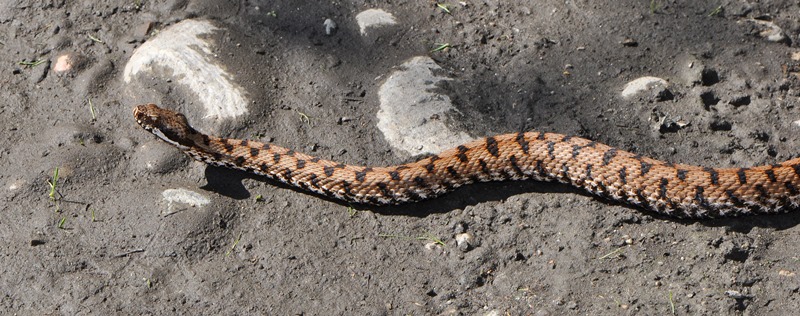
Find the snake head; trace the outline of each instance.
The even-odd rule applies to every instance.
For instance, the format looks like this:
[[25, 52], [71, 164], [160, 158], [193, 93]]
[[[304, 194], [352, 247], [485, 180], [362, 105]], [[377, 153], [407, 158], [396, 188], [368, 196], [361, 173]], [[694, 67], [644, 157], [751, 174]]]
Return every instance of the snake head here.
[[163, 109], [154, 104], [148, 104], [144, 105], [138, 105], [133, 109], [133, 114], [138, 124], [161, 139], [182, 149], [188, 148], [192, 143], [190, 139], [192, 135], [198, 134], [189, 124], [186, 118], [183, 114], [166, 109]]

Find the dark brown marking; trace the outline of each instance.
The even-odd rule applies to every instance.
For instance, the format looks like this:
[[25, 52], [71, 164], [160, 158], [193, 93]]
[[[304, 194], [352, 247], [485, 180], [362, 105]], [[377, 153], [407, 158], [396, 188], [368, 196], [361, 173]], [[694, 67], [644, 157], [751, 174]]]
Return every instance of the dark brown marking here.
[[572, 136], [566, 135], [562, 138], [562, 142], [569, 142], [571, 140]]
[[520, 146], [522, 150], [525, 154], [528, 154], [529, 150], [529, 143], [525, 138], [525, 133], [521, 132], [519, 132], [516, 137], [516, 141]]
[[264, 173], [267, 173], [268, 172], [268, 168], [267, 164], [266, 164], [263, 163], [258, 165], [259, 169]]
[[677, 169], [676, 174], [678, 179], [682, 180], [680, 181], [685, 181], [688, 171], [689, 170], [681, 169]]
[[433, 173], [435, 168], [435, 164], [431, 163], [429, 163], [424, 166], [428, 174], [429, 173]]
[[619, 178], [622, 184], [625, 185], [627, 184], [626, 175], [626, 167], [622, 167], [619, 172]]
[[313, 157], [313, 158], [309, 160], [310, 162], [315, 163], [319, 162], [321, 159], [317, 157]]
[[535, 169], [538, 174], [542, 176], [547, 176], [546, 171], [543, 166], [543, 164], [541, 160], [536, 160]]
[[767, 176], [770, 182], [776, 182], [777, 180], [776, 176], [773, 170], [772, 169], [768, 169], [764, 171], [764, 172]]
[[249, 141], [245, 139], [246, 140], [241, 140], [240, 145], [242, 146], [249, 147]]
[[468, 160], [468, 158], [466, 154], [465, 154], [468, 150], [468, 148], [462, 145], [461, 145], [457, 147], [458, 152], [457, 155], [458, 159], [463, 163], [466, 163]]
[[659, 195], [660, 199], [664, 200], [668, 200], [667, 192], [668, 188], [668, 180], [665, 178], [661, 178], [659, 186]]
[[587, 148], [595, 147], [597, 144], [597, 142], [593, 141], [590, 141], [587, 145], [583, 146]]
[[255, 157], [259, 155], [260, 151], [260, 149], [259, 148], [251, 147], [249, 151], [250, 151], [250, 155], [251, 157]]
[[561, 170], [561, 176], [564, 180], [568, 180], [570, 179], [569, 174], [569, 167], [567, 164], [563, 164]]
[[328, 166], [324, 166], [323, 169], [324, 174], [328, 177], [334, 176], [333, 175], [336, 169], [334, 167]]
[[234, 149], [234, 146], [227, 141], [224, 141], [224, 149], [227, 153], [231, 153]]
[[296, 165], [297, 169], [303, 169], [306, 165], [306, 161], [302, 159], [298, 159]]
[[612, 147], [604, 153], [602, 160], [604, 166], [609, 164], [613, 158], [617, 155], [617, 149]]
[[429, 163], [424, 166], [427, 172], [429, 173], [433, 173], [435, 169], [435, 161], [439, 160], [440, 158], [439, 156], [435, 155], [434, 155], [429, 158]]
[[485, 146], [487, 150], [490, 154], [491, 155], [495, 157], [499, 157], [499, 150], [497, 140], [493, 137], [487, 137], [485, 141]]
[[539, 133], [536, 138], [538, 140], [545, 140], [545, 133], [543, 132], [539, 132]]
[[784, 184], [785, 188], [788, 190], [790, 194], [794, 195], [798, 194], [798, 190], [797, 189], [790, 181], [785, 181]]
[[641, 169], [641, 176], [644, 176], [651, 170], [652, 164], [642, 161], [641, 164], [640, 171]]
[[586, 178], [587, 180], [591, 180], [593, 179], [592, 172], [593, 165], [591, 164], [587, 164], [586, 169]]
[[639, 189], [636, 189], [635, 193], [640, 205], [648, 204], [649, 202], [645, 196], [644, 197], [643, 191], [641, 188], [637, 188]]
[[416, 176], [413, 180], [417, 186], [417, 187], [422, 188], [423, 188], [427, 187], [427, 183], [425, 181], [422, 177]]
[[312, 173], [310, 174], [309, 175], [309, 183], [313, 186], [319, 188], [317, 175]]
[[793, 164], [795, 165], [791, 165], [791, 166], [793, 169], [796, 175], [796, 176], [800, 177], [800, 164]]
[[274, 153], [273, 156], [273, 160], [274, 164], [278, 164], [280, 162], [281, 158], [281, 154], [277, 153]]
[[705, 167], [703, 170], [709, 174], [710, 180], [712, 185], [717, 185], [719, 184], [718, 173], [715, 169], [709, 167]]
[[234, 160], [235, 165], [241, 167], [244, 163], [246, 160], [246, 158], [242, 156], [237, 156]]
[[451, 166], [447, 166], [446, 169], [447, 172], [454, 178], [460, 178], [460, 174]]
[[284, 177], [287, 182], [291, 182], [292, 178], [292, 170], [288, 168], [287, 167], [284, 171]]
[[396, 171], [390, 171], [389, 174], [391, 179], [396, 181], [400, 180], [400, 177], [398, 172]]
[[769, 197], [769, 193], [763, 185], [759, 184], [758, 183], [755, 187], [758, 192], [759, 192], [760, 196], [760, 197], [765, 199]]
[[490, 171], [487, 164], [483, 159], [479, 159], [479, 164], [483, 173], [489, 175], [491, 174], [491, 169]]
[[596, 190], [597, 195], [601, 196], [602, 197], [608, 197], [608, 192], [607, 188], [604, 184], [600, 182], [601, 183], [597, 183], [597, 192]]
[[265, 150], [269, 150], [271, 147], [271, 145], [266, 143], [262, 144], [262, 149]]
[[381, 195], [385, 197], [390, 198], [392, 197], [392, 193], [391, 192], [388, 188], [387, 184], [382, 182], [379, 182], [375, 184], [379, 189], [381, 191]]
[[517, 160], [515, 155], [511, 155], [509, 158], [509, 161], [513, 170], [520, 176], [525, 176], [524, 172], [521, 169], [518, 165]]
[[708, 207], [707, 201], [706, 200], [704, 196], [704, 188], [701, 186], [696, 186], [696, 191], [695, 196], [694, 198], [697, 204], [703, 207]]
[[747, 168], [739, 168], [736, 173], [740, 184], [745, 184], [747, 183], [746, 172]]
[[547, 143], [547, 149], [548, 155], [550, 158], [551, 159], [555, 159], [554, 151], [554, 147], [555, 143], [551, 141], [550, 141], [548, 142]]
[[738, 207], [742, 207], [746, 204], [737, 196], [733, 190], [726, 190], [725, 192], [728, 198], [731, 203]]
[[355, 177], [356, 181], [361, 182], [362, 182], [365, 180], [366, 172], [362, 171], [356, 171], [355, 173]]
[[344, 194], [347, 196], [350, 196], [351, 194], [350, 183], [346, 181], [342, 181], [342, 189], [344, 190]]
[[295, 153], [295, 151], [291, 149], [288, 149], [286, 153], [284, 154], [288, 156], [293, 156]]
[[664, 161], [663, 166], [670, 168], [674, 168], [674, 164], [671, 162], [665, 162]]
[[343, 169], [347, 166], [343, 165], [345, 164], [339, 163], [338, 164], [334, 166], [334, 168], [339, 169]]
[[210, 144], [210, 137], [207, 135], [203, 134], [202, 137], [201, 135], [202, 141], [205, 146], [209, 146]]
[[580, 153], [580, 151], [582, 147], [578, 145], [573, 145], [572, 156], [573, 159], [577, 157]]

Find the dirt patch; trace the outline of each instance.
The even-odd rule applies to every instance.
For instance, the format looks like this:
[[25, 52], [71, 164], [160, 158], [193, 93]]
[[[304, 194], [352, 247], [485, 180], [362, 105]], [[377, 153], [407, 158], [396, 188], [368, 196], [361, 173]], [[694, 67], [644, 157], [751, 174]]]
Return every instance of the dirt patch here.
[[[0, 105], [0, 179], [3, 204], [0, 217], [1, 309], [26, 314], [188, 313], [225, 314], [647, 314], [790, 314], [800, 310], [797, 214], [699, 221], [679, 221], [596, 199], [561, 185], [527, 182], [473, 185], [433, 201], [393, 208], [353, 209], [247, 175], [194, 162], [139, 128], [130, 116], [133, 105], [150, 101], [182, 110], [194, 121], [202, 120], [197, 96], [185, 91], [168, 69], [161, 69], [133, 86], [123, 81], [123, 70], [134, 50], [161, 30], [186, 19], [206, 19], [220, 29], [209, 35], [216, 57], [251, 100], [248, 115], [215, 125], [220, 136], [260, 139], [343, 163], [385, 166], [403, 161], [377, 128], [378, 89], [388, 73], [414, 56], [429, 55], [452, 77], [436, 92], [448, 95], [457, 109], [447, 123], [476, 137], [531, 129], [581, 136], [644, 155], [670, 161], [712, 166], [747, 166], [778, 162], [798, 155], [798, 59], [800, 8], [795, 1], [614, 1], [602, 4], [583, 1], [492, 1], [435, 3], [425, 1], [396, 3], [255, 1], [221, 4], [217, 1], [19, 1], [0, 3]], [[627, 83], [644, 75], [667, 79], [670, 96], [656, 92], [625, 100], [619, 95]], [[373, 7], [392, 13], [398, 24], [372, 28], [363, 36], [354, 16]], [[206, 206], [165, 202], [163, 192], [180, 188], [211, 198]], [[55, 168], [60, 170], [53, 201], [49, 196]], [[326, 18], [339, 26], [331, 36], [325, 33]]]

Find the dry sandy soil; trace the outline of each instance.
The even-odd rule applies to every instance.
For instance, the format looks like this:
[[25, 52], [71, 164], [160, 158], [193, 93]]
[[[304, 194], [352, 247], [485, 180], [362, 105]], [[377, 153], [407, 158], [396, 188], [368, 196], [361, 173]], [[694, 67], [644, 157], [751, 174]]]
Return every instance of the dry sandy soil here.
[[[346, 164], [387, 165], [406, 161], [376, 128], [377, 92], [387, 73], [413, 56], [429, 55], [454, 79], [439, 87], [458, 110], [448, 124], [475, 137], [533, 129], [581, 136], [644, 155], [675, 162], [724, 167], [775, 163], [799, 155], [798, 122], [800, 7], [796, 0], [755, 1], [621, 0], [448, 1], [449, 14], [432, 1], [275, 1], [149, 0], [109, 1], [7, 0], [0, 4], [0, 185], [0, 276], [0, 307], [4, 314], [210, 314], [523, 315], [714, 314], [787, 315], [800, 311], [800, 213], [695, 221], [676, 220], [598, 199], [563, 185], [528, 181], [474, 185], [432, 201], [400, 207], [351, 208], [256, 177], [191, 161], [137, 126], [131, 116], [132, 106], [149, 101], [185, 111], [195, 122], [201, 115], [191, 113], [198, 96], [185, 93], [167, 70], [151, 75], [135, 86], [123, 81], [123, 69], [136, 48], [169, 26], [188, 19], [207, 20], [220, 29], [209, 35], [214, 55], [252, 99], [250, 112], [215, 131], [222, 136], [262, 139]], [[625, 83], [644, 75], [667, 79], [671, 95], [646, 93], [627, 100], [619, 97]], [[391, 12], [399, 22], [362, 36], [354, 20], [357, 13], [372, 7]], [[210, 198], [206, 206], [173, 205], [163, 200], [163, 191], [179, 187]], [[340, 26], [334, 35], [327, 36], [322, 22], [329, 17]], [[63, 54], [74, 58], [70, 70], [56, 69]], [[56, 167], [60, 173], [52, 200], [50, 183]], [[458, 245], [455, 236], [472, 235], [470, 243]], [[441, 43], [449, 43], [449, 49], [433, 50]]]

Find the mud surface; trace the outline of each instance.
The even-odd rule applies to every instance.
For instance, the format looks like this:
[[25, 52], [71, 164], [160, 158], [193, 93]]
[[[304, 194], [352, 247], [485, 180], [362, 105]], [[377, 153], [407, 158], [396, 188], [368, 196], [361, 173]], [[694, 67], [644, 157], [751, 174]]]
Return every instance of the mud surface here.
[[[449, 13], [430, 1], [242, 1], [232, 4], [215, 1], [15, 1], [0, 2], [0, 185], [0, 276], [0, 310], [22, 314], [339, 314], [546, 315], [791, 314], [800, 309], [799, 213], [698, 221], [675, 220], [597, 199], [563, 185], [532, 182], [477, 184], [432, 201], [401, 207], [354, 209], [239, 172], [211, 167], [192, 161], [137, 126], [131, 116], [133, 105], [150, 102], [184, 111], [192, 122], [220, 136], [259, 139], [349, 164], [386, 165], [408, 161], [377, 129], [378, 89], [395, 67], [416, 56], [430, 56], [451, 79], [436, 90], [451, 98], [455, 109], [444, 121], [455, 130], [477, 137], [533, 129], [581, 136], [662, 160], [720, 167], [775, 163], [799, 155], [798, 124], [800, 7], [796, 1], [483, 1], [447, 2]], [[218, 29], [207, 35], [215, 62], [224, 67], [249, 99], [247, 115], [210, 122], [202, 116], [198, 94], [189, 93], [171, 69], [156, 69], [126, 83], [122, 72], [135, 50], [168, 27], [189, 19], [211, 22]], [[361, 33], [354, 16], [373, 7], [392, 13], [398, 22]], [[626, 99], [619, 96], [626, 83], [646, 75], [668, 80], [668, 89], [642, 93]], [[198, 194], [210, 203], [192, 206], [163, 198], [168, 189]], [[71, 69], [60, 70], [58, 58], [70, 55]], [[328, 36], [323, 23], [328, 17], [339, 26]], [[50, 185], [55, 168], [60, 172], [52, 199]]]

